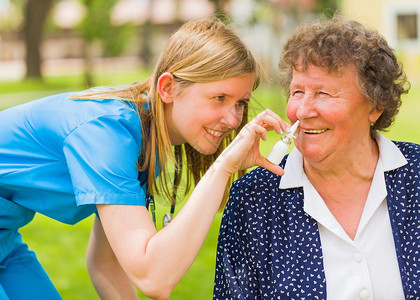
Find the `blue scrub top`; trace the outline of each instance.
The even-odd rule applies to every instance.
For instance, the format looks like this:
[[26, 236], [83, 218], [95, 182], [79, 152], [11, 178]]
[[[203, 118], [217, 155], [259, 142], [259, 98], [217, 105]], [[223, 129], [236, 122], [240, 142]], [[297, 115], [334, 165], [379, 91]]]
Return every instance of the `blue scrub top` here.
[[142, 140], [140, 122], [135, 106], [115, 99], [91, 100], [77, 100], [69, 98], [72, 93], [66, 93], [47, 97], [0, 111], [0, 196], [31, 210], [41, 213], [64, 223], [73, 224], [96, 212], [96, 204], [145, 205], [145, 183], [140, 184], [139, 178], [147, 178], [147, 174], [138, 174], [137, 163], [140, 153]]

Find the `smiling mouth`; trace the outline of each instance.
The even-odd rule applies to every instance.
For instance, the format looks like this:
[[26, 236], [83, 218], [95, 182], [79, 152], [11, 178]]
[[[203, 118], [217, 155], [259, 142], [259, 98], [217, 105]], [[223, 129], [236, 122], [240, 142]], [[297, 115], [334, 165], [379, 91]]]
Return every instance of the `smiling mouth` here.
[[317, 134], [322, 133], [327, 131], [327, 129], [310, 130], [308, 130], [300, 129], [305, 133], [312, 134]]
[[219, 131], [208, 128], [205, 128], [208, 133], [216, 137], [220, 137], [224, 135], [225, 133], [225, 131]]

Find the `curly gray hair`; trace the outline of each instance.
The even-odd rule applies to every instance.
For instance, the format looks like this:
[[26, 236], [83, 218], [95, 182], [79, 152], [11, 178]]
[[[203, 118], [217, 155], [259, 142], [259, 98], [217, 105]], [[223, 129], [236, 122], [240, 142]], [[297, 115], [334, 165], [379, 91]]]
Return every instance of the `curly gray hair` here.
[[401, 104], [401, 95], [409, 91], [410, 85], [402, 68], [402, 64], [397, 59], [392, 48], [388, 44], [386, 40], [375, 30], [369, 29], [357, 21], [345, 20], [341, 17], [335, 16], [330, 20], [321, 20], [312, 24], [304, 24], [298, 27], [285, 44], [279, 65], [280, 71], [280, 85], [288, 96], [290, 92], [289, 88], [292, 78], [293, 71], [299, 62], [305, 70], [308, 65], [312, 65], [324, 68], [329, 72], [338, 72], [342, 68], [350, 64], [355, 64], [357, 71], [361, 90], [373, 105], [373, 109], [383, 110], [382, 116], [371, 126], [371, 136], [377, 130], [385, 131], [393, 122]]

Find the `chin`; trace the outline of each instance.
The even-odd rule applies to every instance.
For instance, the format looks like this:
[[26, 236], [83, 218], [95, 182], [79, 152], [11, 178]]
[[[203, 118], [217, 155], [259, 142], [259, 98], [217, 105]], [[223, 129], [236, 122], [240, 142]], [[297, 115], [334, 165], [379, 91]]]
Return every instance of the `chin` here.
[[303, 153], [302, 152], [303, 159], [310, 163], [320, 163], [324, 161], [325, 161], [325, 159], [329, 157], [326, 153], [320, 153], [319, 151], [315, 152], [307, 151]]
[[323, 156], [322, 149], [316, 148], [305, 148], [297, 147], [299, 151], [302, 155], [305, 160], [309, 162], [317, 162], [323, 159]]
[[195, 150], [196, 150], [202, 154], [205, 155], [211, 155], [213, 154], [218, 150], [213, 148], [209, 149], [205, 149], [201, 148], [199, 149], [195, 148]]
[[212, 144], [208, 144], [204, 146], [204, 147], [199, 144], [194, 144], [196, 145], [191, 145], [195, 150], [204, 155], [211, 155], [215, 153], [218, 149], [220, 145], [221, 144], [216, 145]]

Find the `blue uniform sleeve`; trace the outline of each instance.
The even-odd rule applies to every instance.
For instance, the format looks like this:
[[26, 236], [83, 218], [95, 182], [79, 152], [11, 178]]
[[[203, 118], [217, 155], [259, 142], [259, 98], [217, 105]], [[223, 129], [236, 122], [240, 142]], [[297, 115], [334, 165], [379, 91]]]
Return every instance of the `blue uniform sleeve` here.
[[131, 120], [119, 115], [102, 115], [84, 123], [70, 133], [63, 144], [64, 152], [78, 205], [91, 204], [114, 204], [137, 205], [145, 205], [145, 193], [141, 187], [138, 178], [137, 161], [140, 153], [141, 143], [141, 137], [140, 122]]
[[246, 187], [242, 186], [238, 187], [233, 187], [230, 192], [230, 198], [224, 212], [220, 228], [218, 242], [213, 300], [232, 299], [261, 299], [259, 288], [259, 283], [260, 277], [256, 268], [256, 262], [255, 257], [258, 251], [255, 247], [252, 238], [252, 231], [250, 231], [246, 209], [243, 205], [244, 196], [247, 200], [250, 196], [246, 191]]

